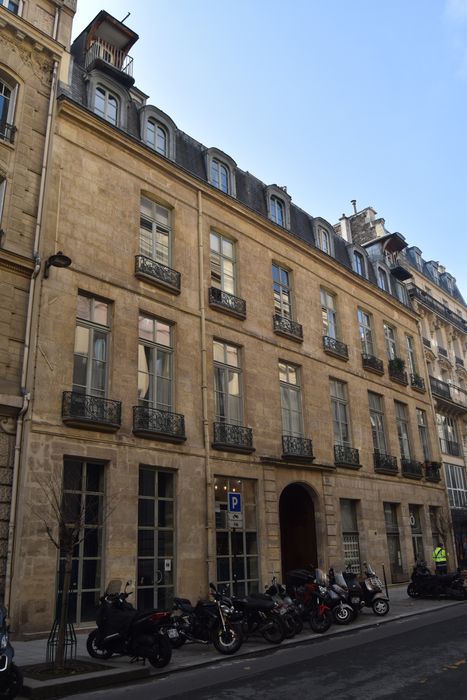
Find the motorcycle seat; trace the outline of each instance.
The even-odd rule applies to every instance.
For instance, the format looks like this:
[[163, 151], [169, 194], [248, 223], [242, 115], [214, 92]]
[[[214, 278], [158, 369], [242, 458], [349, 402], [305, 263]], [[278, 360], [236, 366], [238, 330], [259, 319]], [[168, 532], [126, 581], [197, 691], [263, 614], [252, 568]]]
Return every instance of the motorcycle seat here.
[[174, 597], [174, 606], [178, 608], [183, 612], [187, 613], [191, 613], [195, 610], [189, 599]]
[[275, 606], [275, 602], [271, 599], [263, 599], [249, 596], [242, 599], [234, 599], [234, 606], [247, 611], [258, 610], [264, 612], [272, 610]]

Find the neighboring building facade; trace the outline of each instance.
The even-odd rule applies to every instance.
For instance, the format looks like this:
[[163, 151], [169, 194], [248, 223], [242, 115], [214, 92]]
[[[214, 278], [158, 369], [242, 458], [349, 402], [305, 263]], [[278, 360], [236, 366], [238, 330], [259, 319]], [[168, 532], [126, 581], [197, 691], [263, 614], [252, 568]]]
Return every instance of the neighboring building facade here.
[[[47, 203], [40, 253], [44, 259], [60, 250], [73, 261], [69, 269], [49, 268], [36, 299], [32, 370], [34, 387], [24, 432], [23, 458], [19, 467], [19, 494], [11, 608], [12, 623], [23, 632], [47, 631], [53, 618], [57, 588], [57, 554], [44, 533], [44, 520], [52, 522], [44, 486], [59, 484], [75, 510], [85, 505], [88, 516], [75, 560], [72, 612], [77, 624], [86, 626], [94, 619], [96, 599], [109, 578], [134, 579], [138, 606], [168, 606], [174, 593], [194, 598], [205, 594], [208, 580], [237, 585], [238, 592], [260, 590], [273, 573], [283, 576], [290, 568], [307, 565], [385, 563], [391, 581], [406, 580], [415, 556], [430, 556], [437, 517], [449, 509], [439, 466], [439, 448], [415, 311], [389, 268], [386, 291], [377, 285], [377, 269], [366, 248], [354, 242], [345, 216], [337, 232], [324, 218], [312, 217], [294, 205], [285, 188], [264, 184], [239, 168], [227, 153], [203, 146], [185, 134], [134, 85], [130, 52], [136, 34], [103, 11], [73, 43], [70, 83], [62, 82], [54, 125]], [[229, 514], [229, 493], [242, 496], [243, 509], [234, 529]], [[409, 378], [399, 358], [408, 359], [409, 337], [417, 372]], [[399, 251], [405, 245], [399, 234], [388, 234], [387, 245]]]
[[31, 388], [27, 377], [28, 353], [33, 300], [40, 263], [38, 252], [41, 235], [41, 219], [47, 170], [47, 142], [52, 124], [51, 110], [55, 107], [55, 92], [58, 79], [67, 77], [71, 28], [75, 2], [71, 0], [63, 2], [10, 0], [0, 3], [0, 294], [1, 298], [0, 331], [0, 592], [2, 599], [5, 592], [5, 573], [11, 562], [11, 547], [14, 524], [14, 509], [10, 509], [12, 494], [17, 487], [13, 475], [18, 473], [21, 448], [23, 419], [27, 411]]

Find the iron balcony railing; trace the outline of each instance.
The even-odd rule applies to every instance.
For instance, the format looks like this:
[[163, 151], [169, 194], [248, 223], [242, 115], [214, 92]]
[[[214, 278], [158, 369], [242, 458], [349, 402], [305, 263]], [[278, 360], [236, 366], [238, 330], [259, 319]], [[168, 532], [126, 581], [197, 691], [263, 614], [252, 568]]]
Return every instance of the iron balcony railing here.
[[363, 368], [367, 370], [380, 375], [384, 374], [384, 366], [383, 361], [376, 357], [365, 353], [362, 353], [362, 364]]
[[213, 427], [214, 431], [213, 448], [228, 451], [235, 451], [247, 453], [251, 453], [254, 451], [253, 442], [253, 433], [251, 428], [238, 425], [221, 422], [215, 422]]
[[62, 398], [62, 419], [65, 424], [75, 427], [92, 427], [107, 431], [113, 431], [118, 429], [121, 424], [121, 402], [71, 391], [64, 391]]
[[311, 461], [314, 459], [311, 439], [296, 436], [284, 435], [282, 437], [282, 456], [286, 459], [293, 459], [307, 461]]
[[425, 462], [424, 466], [425, 472], [425, 480], [433, 482], [439, 482], [441, 479], [440, 469], [441, 465], [436, 462]]
[[424, 378], [416, 374], [412, 374], [411, 373], [410, 378], [411, 387], [421, 392], [425, 392], [426, 390]]
[[133, 59], [124, 52], [111, 44], [99, 38], [97, 38], [86, 53], [85, 64], [87, 70], [95, 61], [99, 59], [111, 66], [131, 77], [133, 76]]
[[395, 278], [401, 281], [404, 281], [411, 278], [413, 276], [409, 269], [399, 262], [394, 262], [389, 264], [390, 271]]
[[408, 385], [408, 377], [407, 372], [396, 367], [392, 365], [390, 360], [388, 367], [390, 379], [394, 381], [406, 386]]
[[323, 336], [323, 347], [325, 352], [341, 359], [348, 360], [349, 357], [348, 352], [348, 346], [344, 343], [336, 339], [329, 336]]
[[220, 310], [225, 311], [242, 319], [246, 319], [246, 301], [222, 290], [211, 286], [208, 291], [209, 301], [210, 306]]
[[461, 452], [459, 443], [455, 441], [444, 439], [446, 438], [439, 438], [441, 453], [448, 454], [452, 456], [460, 456]]
[[416, 479], [421, 479], [423, 475], [422, 466], [420, 462], [407, 458], [401, 457], [401, 470], [402, 476], [409, 478]]
[[435, 299], [429, 294], [415, 286], [408, 287], [408, 292], [411, 297], [416, 299], [426, 307], [435, 312], [440, 316], [459, 328], [465, 333], [467, 330], [467, 322], [463, 318]]
[[431, 341], [425, 337], [422, 337], [422, 339], [423, 345], [429, 349], [431, 349]]
[[464, 361], [463, 359], [458, 357], [459, 356], [455, 356], [455, 363], [457, 366], [464, 367]]
[[303, 328], [301, 324], [288, 317], [283, 316], [279, 314], [273, 314], [273, 329], [275, 333], [301, 342], [303, 339]]
[[398, 472], [397, 460], [395, 456], [390, 455], [376, 451], [375, 451], [373, 455], [374, 467], [375, 472], [379, 472], [391, 474], [397, 474]]
[[181, 277], [180, 273], [152, 259], [142, 255], [137, 255], [135, 259], [135, 275], [140, 278], [151, 281], [153, 283], [178, 295], [181, 289]]
[[138, 436], [156, 439], [172, 442], [182, 442], [186, 440], [185, 429], [185, 420], [183, 415], [146, 406], [133, 406], [133, 433]]
[[430, 378], [430, 384], [432, 392], [437, 396], [450, 400], [452, 400], [451, 395], [450, 388], [449, 384], [430, 375], [429, 380]]
[[440, 346], [438, 346], [438, 354], [442, 356], [443, 357], [448, 358], [448, 351], [444, 348]]
[[17, 130], [15, 126], [4, 121], [0, 121], [0, 139], [7, 141], [12, 144], [14, 143], [15, 135]]
[[343, 466], [360, 467], [359, 450], [355, 448], [349, 446], [343, 445], [334, 445], [334, 460], [335, 464], [339, 466]]

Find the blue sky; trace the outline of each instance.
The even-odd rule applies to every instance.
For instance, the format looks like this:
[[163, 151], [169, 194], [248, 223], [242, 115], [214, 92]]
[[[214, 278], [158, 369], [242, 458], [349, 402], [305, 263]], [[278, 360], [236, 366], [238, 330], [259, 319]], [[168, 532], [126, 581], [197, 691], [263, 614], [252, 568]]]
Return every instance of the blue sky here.
[[169, 114], [178, 127], [207, 146], [216, 146], [230, 155], [243, 170], [247, 170], [268, 184], [286, 185], [294, 202], [311, 214], [336, 223], [343, 212], [352, 213], [350, 199], [356, 199], [358, 209], [370, 205], [385, 219], [388, 230], [403, 233], [410, 245], [419, 245], [426, 260], [438, 260], [454, 275], [467, 302], [467, 0], [288, 0], [237, 0], [232, 4], [209, 0], [134, 0], [130, 3], [117, 0], [98, 5], [88, 0], [79, 0], [74, 27], [74, 37], [104, 8], [121, 21], [130, 10], [126, 24], [141, 36], [133, 48], [135, 84], [149, 96], [149, 101]]

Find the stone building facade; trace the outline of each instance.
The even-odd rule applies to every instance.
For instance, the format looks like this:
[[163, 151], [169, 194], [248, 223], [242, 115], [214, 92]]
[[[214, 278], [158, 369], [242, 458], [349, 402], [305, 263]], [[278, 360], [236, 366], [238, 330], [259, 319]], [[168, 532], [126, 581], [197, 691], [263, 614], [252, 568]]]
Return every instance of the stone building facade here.
[[[217, 148], [205, 147], [184, 133], [135, 86], [130, 49], [138, 37], [126, 26], [102, 11], [72, 44], [69, 80], [62, 80], [56, 105], [40, 256], [46, 259], [62, 250], [72, 264], [66, 269], [49, 265], [35, 298], [32, 352], [33, 391], [24, 430], [12, 580], [15, 592], [10, 604], [13, 623], [24, 633], [49, 629], [60, 581], [57, 553], [44, 534], [44, 522], [52, 523], [50, 495], [59, 484], [72, 511], [84, 506], [87, 516], [73, 571], [72, 613], [79, 625], [91, 624], [96, 598], [110, 578], [133, 579], [138, 606], [168, 606], [173, 593], [193, 598], [205, 594], [208, 580], [230, 584], [240, 591], [261, 590], [269, 577], [303, 565], [349, 564], [358, 569], [364, 560], [385, 564], [390, 581], [406, 580], [415, 556], [430, 556], [438, 515], [448, 513], [447, 495], [440, 471], [439, 445], [418, 327], [419, 320], [393, 269], [387, 269], [388, 289], [378, 287], [378, 270], [368, 249], [354, 241], [345, 216], [337, 227], [296, 207], [285, 188], [265, 184], [238, 168], [232, 158]], [[412, 378], [397, 360], [406, 359], [410, 337], [418, 371]], [[407, 245], [399, 234], [388, 234], [383, 244], [396, 255]]]

